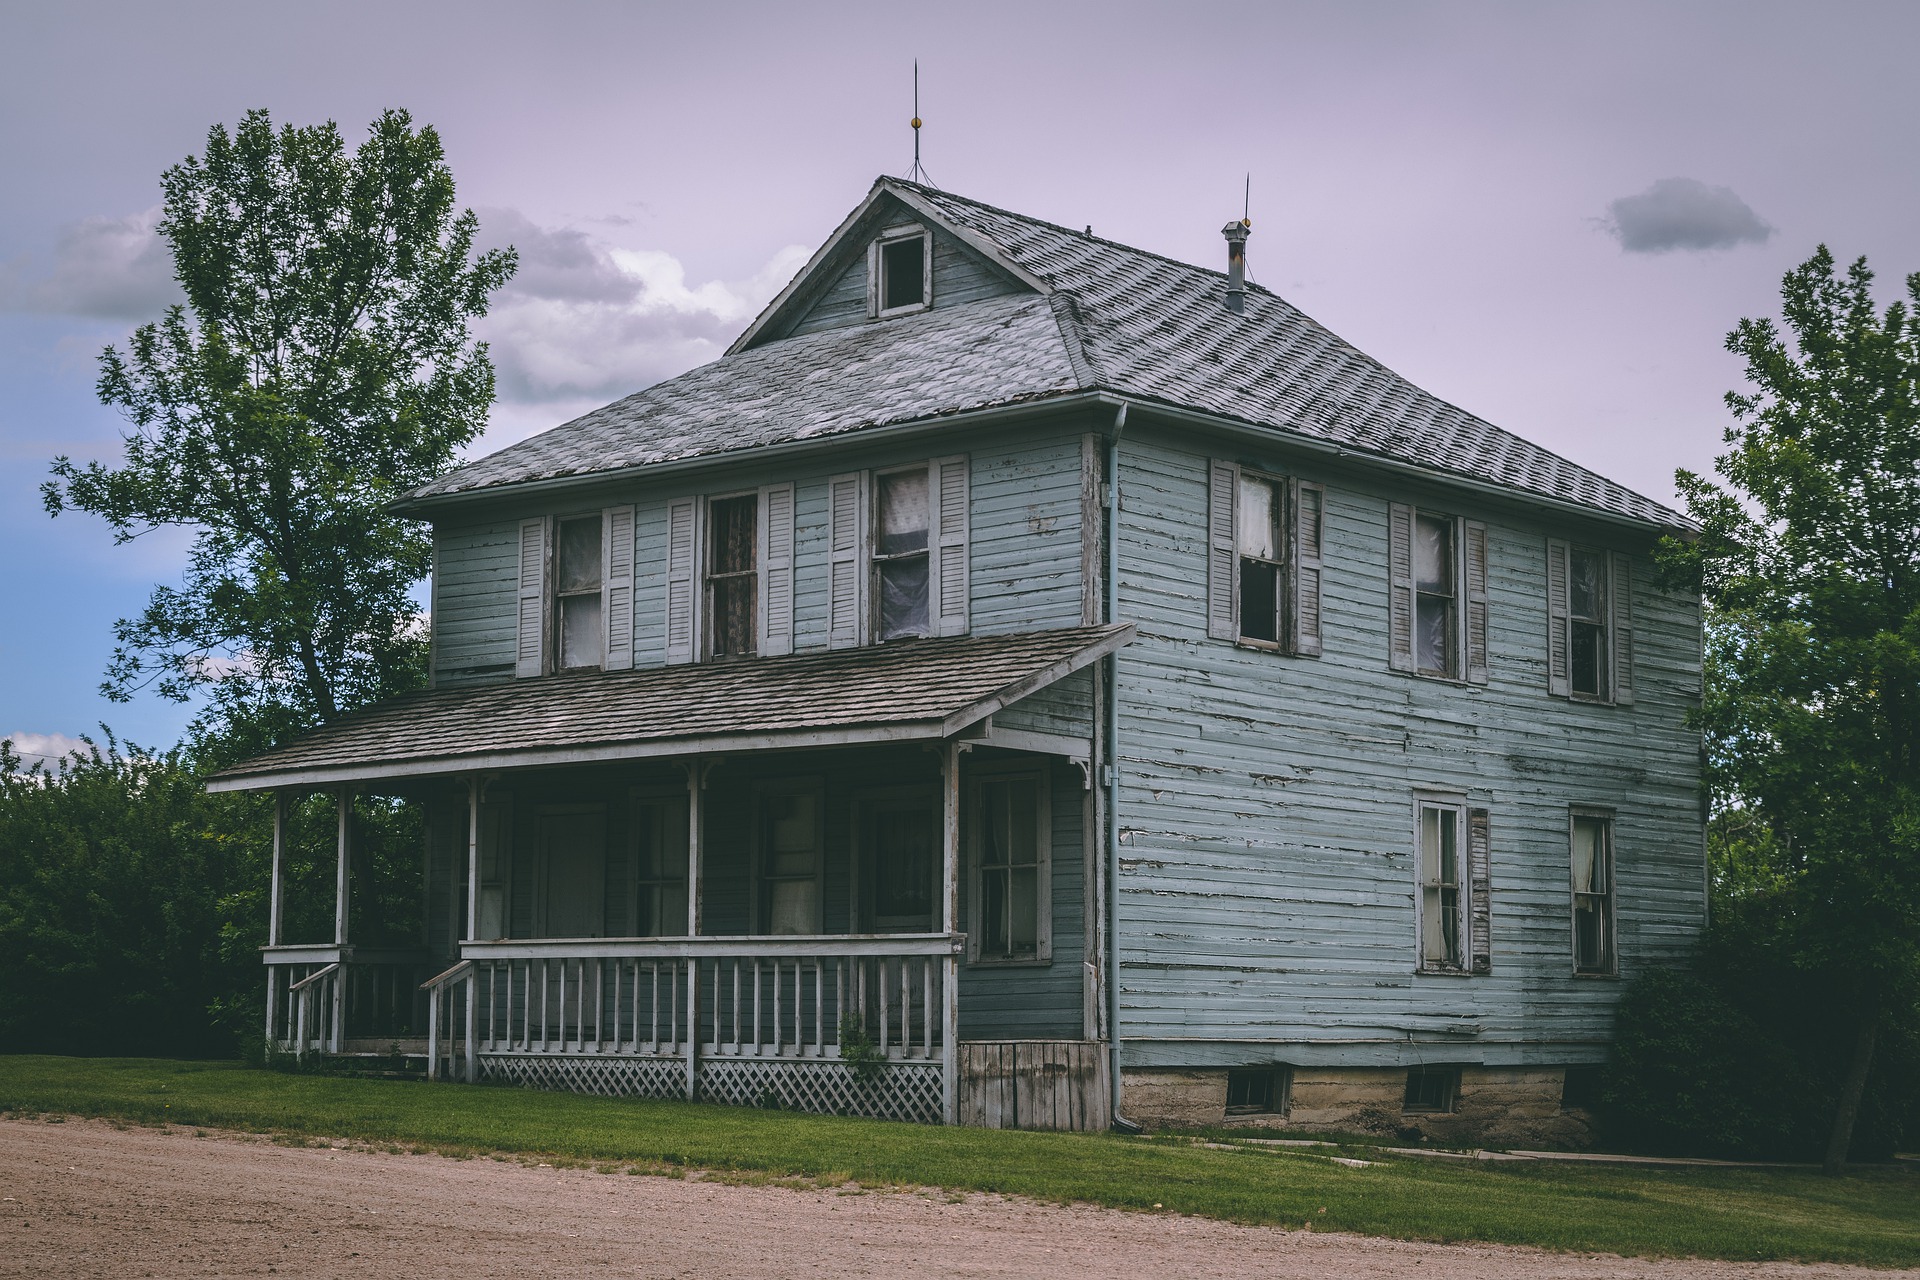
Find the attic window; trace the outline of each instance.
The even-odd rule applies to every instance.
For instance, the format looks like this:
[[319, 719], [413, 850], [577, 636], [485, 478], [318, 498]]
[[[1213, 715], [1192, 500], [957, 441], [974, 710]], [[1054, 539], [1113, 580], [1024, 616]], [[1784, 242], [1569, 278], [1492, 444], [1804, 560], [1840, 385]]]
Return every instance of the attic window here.
[[885, 316], [923, 309], [930, 305], [930, 239], [921, 228], [911, 228], [888, 234], [874, 243], [872, 266], [875, 283], [874, 311], [876, 315]]

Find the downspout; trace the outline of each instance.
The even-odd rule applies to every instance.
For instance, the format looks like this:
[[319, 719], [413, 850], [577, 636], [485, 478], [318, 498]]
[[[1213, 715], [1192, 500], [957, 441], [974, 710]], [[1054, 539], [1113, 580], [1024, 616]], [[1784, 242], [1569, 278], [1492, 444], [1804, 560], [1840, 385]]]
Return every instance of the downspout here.
[[[1117, 805], [1119, 796], [1117, 663], [1118, 652], [1108, 656], [1105, 686], [1107, 822], [1108, 858], [1106, 895], [1108, 911], [1107, 981], [1110, 1066], [1110, 1105], [1113, 1129], [1129, 1133], [1141, 1133], [1143, 1128], [1120, 1113], [1122, 1095], [1119, 972], [1119, 890], [1120, 843]], [[1107, 447], [1107, 518], [1104, 569], [1106, 594], [1105, 621], [1110, 625], [1118, 620], [1118, 589], [1119, 443], [1127, 421], [1128, 403], [1119, 404]]]

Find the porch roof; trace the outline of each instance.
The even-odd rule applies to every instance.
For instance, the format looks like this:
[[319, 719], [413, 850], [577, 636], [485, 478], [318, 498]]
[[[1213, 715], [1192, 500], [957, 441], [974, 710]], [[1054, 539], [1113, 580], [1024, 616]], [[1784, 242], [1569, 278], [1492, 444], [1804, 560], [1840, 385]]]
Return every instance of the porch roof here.
[[414, 693], [357, 712], [208, 778], [211, 791], [241, 791], [575, 763], [946, 738], [1132, 641], [1134, 627], [1124, 624], [913, 642], [764, 659], [675, 666], [623, 672], [568, 674]]

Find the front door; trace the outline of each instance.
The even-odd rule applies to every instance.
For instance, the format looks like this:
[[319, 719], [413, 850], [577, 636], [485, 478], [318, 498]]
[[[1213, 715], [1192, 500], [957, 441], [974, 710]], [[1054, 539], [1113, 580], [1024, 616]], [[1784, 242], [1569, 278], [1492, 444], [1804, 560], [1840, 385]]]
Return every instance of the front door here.
[[602, 936], [605, 919], [606, 814], [603, 806], [557, 806], [540, 812], [538, 823], [538, 936], [549, 938], [578, 938]]

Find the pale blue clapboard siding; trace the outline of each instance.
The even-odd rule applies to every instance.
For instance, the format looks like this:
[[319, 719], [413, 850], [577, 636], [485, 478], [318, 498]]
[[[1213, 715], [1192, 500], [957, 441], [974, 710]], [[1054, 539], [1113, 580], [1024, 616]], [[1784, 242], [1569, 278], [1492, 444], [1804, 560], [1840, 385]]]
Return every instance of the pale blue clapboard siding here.
[[1084, 668], [1010, 705], [994, 715], [993, 720], [996, 727], [1048, 733], [1089, 741], [1094, 729], [1093, 700], [1093, 671]]
[[[943, 229], [934, 229], [932, 308], [937, 309], [1028, 290], [1027, 286], [992, 265]], [[789, 330], [789, 336], [869, 322], [868, 267], [865, 245], [871, 237], [863, 237], [859, 242], [861, 249]], [[898, 215], [881, 220], [887, 225], [911, 221], [904, 208], [896, 205]]]
[[[1632, 708], [1579, 706], [1545, 695], [1544, 538], [1569, 532], [1415, 495], [1430, 506], [1489, 521], [1493, 540], [1492, 685], [1483, 689], [1390, 674], [1384, 649], [1386, 504], [1409, 496], [1381, 484], [1293, 469], [1329, 483], [1324, 658], [1296, 660], [1205, 639], [1203, 526], [1207, 451], [1141, 431], [1123, 449], [1121, 617], [1139, 623], [1143, 638], [1121, 655], [1122, 1017], [1131, 1062], [1578, 1060], [1598, 1053], [1621, 983], [1571, 977], [1567, 804], [1617, 807], [1622, 973], [1679, 959], [1702, 921], [1696, 745], [1680, 719], [1699, 677], [1692, 608], [1652, 592], [1650, 565], [1639, 564], [1640, 702]], [[1462, 792], [1493, 814], [1494, 975], [1471, 979], [1414, 974], [1413, 795], [1415, 787]], [[1285, 472], [1286, 458], [1247, 459]]]
[[444, 524], [435, 530], [435, 580], [433, 584], [433, 626], [436, 684], [452, 685], [510, 677], [514, 669], [515, 581], [519, 529], [516, 521], [497, 521], [484, 524]]

